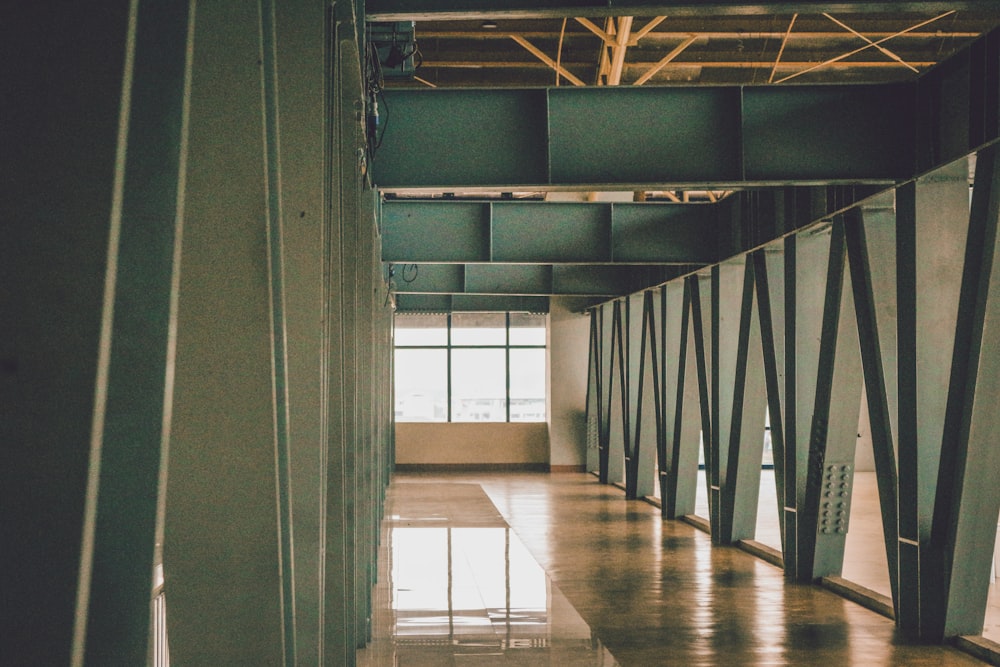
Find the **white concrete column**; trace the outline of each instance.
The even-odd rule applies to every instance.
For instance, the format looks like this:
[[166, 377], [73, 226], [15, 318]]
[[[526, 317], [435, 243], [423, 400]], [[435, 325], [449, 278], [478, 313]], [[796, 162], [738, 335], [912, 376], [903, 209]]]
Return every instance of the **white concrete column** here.
[[587, 395], [588, 366], [586, 362], [589, 348], [590, 322], [588, 315], [571, 311], [566, 306], [566, 300], [554, 296], [550, 301], [548, 350], [549, 376], [547, 384], [549, 393], [548, 412], [550, 452], [549, 462], [553, 469], [558, 470], [568, 467], [583, 467], [586, 462], [586, 442], [585, 403]]
[[263, 53], [260, 7], [255, 3], [206, 3], [198, 5], [191, 100], [187, 191], [179, 300], [175, 396], [164, 533], [164, 571], [171, 659], [178, 664], [220, 665], [283, 664], [284, 656], [280, 534], [276, 456], [277, 434], [269, 268], [267, 167], [264, 136]]

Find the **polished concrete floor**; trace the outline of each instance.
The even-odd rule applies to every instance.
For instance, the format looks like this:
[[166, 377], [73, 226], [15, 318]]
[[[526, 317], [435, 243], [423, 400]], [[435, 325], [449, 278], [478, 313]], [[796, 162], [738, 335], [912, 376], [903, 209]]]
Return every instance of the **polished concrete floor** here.
[[[886, 555], [883, 545], [882, 525], [875, 472], [857, 471], [855, 475], [849, 529], [845, 551], [843, 578], [890, 598], [891, 592]], [[777, 506], [773, 469], [762, 470], [755, 540], [780, 551], [781, 547], [780, 529], [777, 516]], [[991, 579], [983, 636], [995, 642], [1000, 642], [1000, 582], [995, 571]], [[700, 474], [695, 514], [708, 517], [708, 508], [704, 475]], [[1000, 551], [1000, 535], [998, 535], [996, 548]], [[995, 561], [1000, 560], [995, 554]]]
[[712, 547], [708, 535], [681, 521], [661, 521], [658, 509], [642, 501], [626, 502], [619, 488], [599, 485], [591, 474], [524, 474], [442, 475], [397, 474], [388, 492], [372, 626], [372, 643], [358, 654], [361, 667], [399, 666], [403, 667], [515, 665], [519, 666], [790, 665], [982, 665], [977, 660], [950, 647], [906, 645], [896, 642], [892, 621], [821, 588], [787, 582], [779, 569], [734, 547]]

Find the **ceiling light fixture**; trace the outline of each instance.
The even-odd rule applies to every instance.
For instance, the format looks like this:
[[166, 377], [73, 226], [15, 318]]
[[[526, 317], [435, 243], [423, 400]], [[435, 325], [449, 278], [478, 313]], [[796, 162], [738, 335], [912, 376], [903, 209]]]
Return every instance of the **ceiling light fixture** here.
[[490, 20], [486, 20], [481, 24], [481, 28], [487, 30], [494, 30], [498, 28], [498, 24], [494, 21]]

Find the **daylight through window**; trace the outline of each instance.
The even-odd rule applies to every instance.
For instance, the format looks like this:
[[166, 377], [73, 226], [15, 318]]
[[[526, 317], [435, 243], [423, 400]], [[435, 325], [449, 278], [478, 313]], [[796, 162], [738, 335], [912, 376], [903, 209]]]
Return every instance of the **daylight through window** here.
[[526, 422], [545, 421], [546, 375], [546, 316], [521, 313], [456, 313], [449, 315], [397, 314], [395, 318], [395, 419], [404, 422], [427, 421], [452, 422], [498, 421]]

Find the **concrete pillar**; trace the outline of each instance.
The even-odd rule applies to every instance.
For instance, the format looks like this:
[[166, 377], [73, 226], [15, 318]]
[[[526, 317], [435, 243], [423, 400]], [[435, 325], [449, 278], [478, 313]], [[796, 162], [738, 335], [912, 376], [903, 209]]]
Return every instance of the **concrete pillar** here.
[[[590, 331], [588, 317], [570, 310], [566, 307], [566, 298], [553, 297], [550, 301], [550, 309], [547, 344], [549, 367], [549, 380], [546, 384], [549, 392], [548, 413], [550, 452], [549, 463], [553, 470], [580, 468], [589, 462], [586, 446], [586, 427], [583, 410], [587, 396], [587, 367], [580, 363], [587, 351]], [[557, 382], [551, 382], [551, 378], [558, 378]]]
[[279, 501], [277, 404], [273, 332], [272, 274], [269, 270], [271, 225], [266, 148], [264, 134], [266, 117], [262, 89], [265, 61], [260, 9], [257, 4], [200, 4], [197, 11], [188, 160], [186, 175], [187, 192], [179, 300], [174, 407], [164, 535], [164, 569], [171, 659], [179, 664], [284, 664], [289, 647], [282, 570], [292, 564], [283, 561]]
[[328, 173], [324, 167], [328, 122], [325, 96], [328, 90], [327, 9], [323, 3], [312, 0], [297, 0], [275, 4], [277, 103], [280, 138], [280, 210], [283, 238], [287, 363], [288, 424], [294, 547], [296, 656], [300, 664], [321, 665], [324, 578], [322, 554], [325, 511], [323, 504], [327, 471], [323, 461], [328, 435], [324, 428], [325, 403], [324, 388], [324, 225], [328, 220]]

